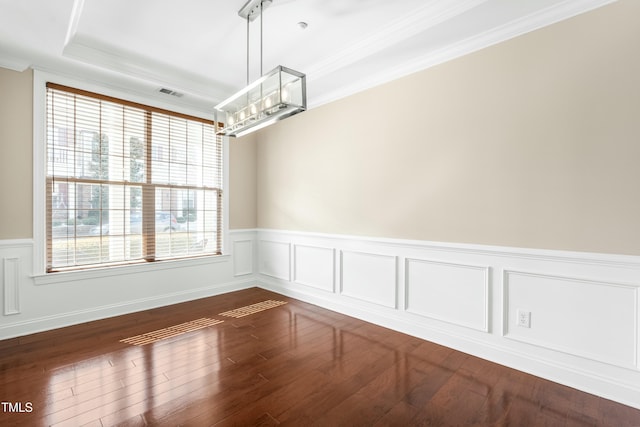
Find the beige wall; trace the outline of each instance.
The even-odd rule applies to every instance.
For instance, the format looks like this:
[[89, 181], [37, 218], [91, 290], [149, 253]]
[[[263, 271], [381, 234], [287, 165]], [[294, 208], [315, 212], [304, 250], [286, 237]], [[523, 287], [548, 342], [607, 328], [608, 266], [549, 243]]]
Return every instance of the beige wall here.
[[625, 0], [388, 84], [306, 112], [258, 133], [258, 227], [266, 228], [497, 245], [640, 255], [640, 22], [640, 1]]
[[[31, 238], [33, 218], [32, 213], [33, 194], [32, 149], [33, 73], [29, 70], [22, 73], [0, 68], [0, 239], [8, 239]], [[246, 137], [231, 142], [230, 153], [230, 228], [254, 228], [256, 224], [256, 184], [255, 143], [252, 137]]]
[[[609, 6], [408, 77], [296, 116], [251, 136], [230, 142], [230, 228], [258, 227], [375, 236], [640, 255], [640, 167], [636, 167], [640, 153], [640, 58], [636, 52], [640, 41], [640, 2], [623, 0]], [[0, 69], [0, 239], [32, 237], [32, 73]]]
[[32, 165], [32, 99], [33, 75], [30, 70], [20, 73], [0, 68], [0, 239], [32, 238], [32, 184], [33, 180]]
[[230, 229], [254, 228], [257, 226], [256, 165], [256, 147], [255, 134], [251, 134], [244, 137], [235, 139], [230, 139], [230, 158], [229, 162], [230, 186], [229, 194], [230, 202]]

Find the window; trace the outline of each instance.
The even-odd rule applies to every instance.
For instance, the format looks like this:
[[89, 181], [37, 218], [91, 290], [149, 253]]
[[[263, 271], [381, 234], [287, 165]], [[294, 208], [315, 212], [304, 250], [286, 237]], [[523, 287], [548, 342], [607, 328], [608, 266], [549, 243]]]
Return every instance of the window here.
[[55, 84], [46, 83], [46, 272], [221, 254], [222, 242], [222, 140], [215, 135], [215, 124], [210, 121]]

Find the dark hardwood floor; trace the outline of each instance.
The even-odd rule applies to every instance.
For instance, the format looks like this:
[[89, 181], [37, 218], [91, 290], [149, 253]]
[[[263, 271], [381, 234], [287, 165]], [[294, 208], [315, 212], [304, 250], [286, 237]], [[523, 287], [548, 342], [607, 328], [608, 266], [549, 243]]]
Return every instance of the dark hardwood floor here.
[[[497, 365], [478, 358], [254, 287], [248, 290], [8, 340], [0, 341], [0, 401], [0, 426], [162, 425], [215, 426], [287, 425], [298, 426], [408, 426], [412, 425], [459, 426], [640, 426], [640, 411], [632, 408]], [[202, 318], [225, 320], [221, 323], [141, 346], [129, 345], [119, 340]], [[287, 301], [283, 305], [238, 318], [224, 317], [219, 313], [267, 300]]]

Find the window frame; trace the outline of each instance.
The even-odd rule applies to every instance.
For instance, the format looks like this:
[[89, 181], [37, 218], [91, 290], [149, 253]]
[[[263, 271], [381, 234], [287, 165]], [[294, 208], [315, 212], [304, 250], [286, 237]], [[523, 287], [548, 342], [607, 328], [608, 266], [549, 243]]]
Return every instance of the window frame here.
[[213, 121], [213, 113], [206, 112], [188, 106], [173, 104], [147, 96], [141, 92], [120, 90], [105, 84], [93, 83], [34, 69], [33, 80], [33, 235], [34, 243], [33, 274], [36, 284], [52, 283], [78, 279], [116, 275], [131, 272], [139, 272], [155, 270], [159, 268], [174, 268], [205, 264], [228, 259], [229, 225], [229, 141], [225, 136], [222, 140], [223, 195], [222, 200], [221, 255], [214, 254], [163, 260], [146, 263], [138, 263], [98, 266], [86, 269], [70, 270], [47, 273], [46, 188], [47, 176], [46, 169], [47, 154], [46, 131], [46, 122], [47, 82], [52, 83], [123, 100], [128, 102], [147, 105], [152, 108], [169, 111]]

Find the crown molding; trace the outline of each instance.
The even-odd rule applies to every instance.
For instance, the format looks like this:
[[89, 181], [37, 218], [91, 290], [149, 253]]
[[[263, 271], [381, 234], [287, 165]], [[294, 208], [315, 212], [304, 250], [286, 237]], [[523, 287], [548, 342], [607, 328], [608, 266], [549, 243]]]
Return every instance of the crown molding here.
[[[562, 21], [612, 3], [619, 0], [567, 0], [563, 2], [479, 34], [447, 45], [440, 48], [415, 57], [410, 61], [405, 62], [379, 72], [370, 74], [354, 80], [354, 84], [341, 87], [337, 90], [328, 92], [310, 99], [308, 108], [313, 108], [354, 94], [452, 60], [519, 36]], [[318, 69], [320, 73], [309, 75], [310, 81], [319, 77], [329, 69], [337, 70], [346, 66], [347, 62], [340, 64], [337, 58], [344, 55], [336, 55], [332, 63]], [[375, 37], [368, 42], [364, 41], [358, 44], [363, 46], [374, 42]], [[411, 30], [405, 30], [405, 34], [410, 34]]]
[[29, 55], [25, 55], [25, 51], [6, 44], [1, 42], [0, 43], [0, 68], [4, 68], [19, 72], [23, 72], [31, 66], [31, 60], [27, 59]]
[[453, 7], [450, 1], [439, 0], [429, 2], [400, 19], [391, 22], [387, 25], [378, 29], [369, 36], [338, 51], [330, 57], [315, 64], [307, 69], [307, 74], [310, 81], [317, 79], [343, 68], [348, 65], [371, 56], [402, 41], [410, 38], [441, 23], [453, 18], [488, 1], [489, 0], [467, 0], [455, 3]]

